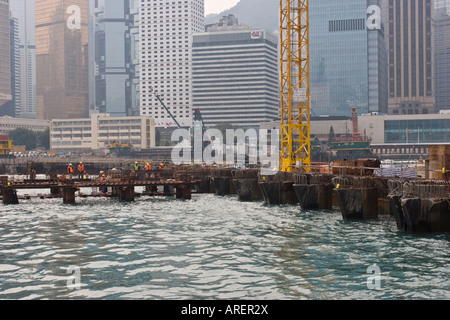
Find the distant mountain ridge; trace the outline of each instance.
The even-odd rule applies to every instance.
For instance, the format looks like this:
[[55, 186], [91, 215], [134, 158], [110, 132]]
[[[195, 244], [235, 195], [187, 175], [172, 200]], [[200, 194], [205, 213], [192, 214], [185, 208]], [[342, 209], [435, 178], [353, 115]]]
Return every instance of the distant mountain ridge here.
[[213, 24], [219, 22], [220, 17], [225, 15], [232, 14], [239, 20], [239, 23], [251, 26], [256, 29], [263, 29], [275, 33], [279, 33], [279, 0], [241, 0], [235, 6], [218, 14], [210, 14], [205, 17], [205, 24]]

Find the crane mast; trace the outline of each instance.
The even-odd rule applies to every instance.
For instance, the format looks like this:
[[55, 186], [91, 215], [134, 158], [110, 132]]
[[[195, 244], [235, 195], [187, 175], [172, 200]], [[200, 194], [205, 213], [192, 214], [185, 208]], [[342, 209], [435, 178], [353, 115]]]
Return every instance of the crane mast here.
[[280, 171], [292, 172], [299, 166], [309, 173], [311, 162], [310, 131], [310, 112], [309, 47], [309, 0], [280, 0], [280, 41], [281, 93], [281, 136]]

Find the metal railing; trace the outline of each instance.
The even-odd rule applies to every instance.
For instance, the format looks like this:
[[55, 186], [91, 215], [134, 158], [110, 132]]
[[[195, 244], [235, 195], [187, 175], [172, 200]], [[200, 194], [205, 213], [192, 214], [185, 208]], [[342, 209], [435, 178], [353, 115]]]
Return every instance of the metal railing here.
[[299, 185], [330, 185], [333, 177], [334, 176], [330, 174], [310, 173], [307, 174], [303, 173], [294, 173], [294, 184]]
[[433, 199], [450, 199], [450, 186], [449, 182], [443, 181], [429, 181], [408, 181], [403, 184], [403, 193], [402, 191], [403, 198]]

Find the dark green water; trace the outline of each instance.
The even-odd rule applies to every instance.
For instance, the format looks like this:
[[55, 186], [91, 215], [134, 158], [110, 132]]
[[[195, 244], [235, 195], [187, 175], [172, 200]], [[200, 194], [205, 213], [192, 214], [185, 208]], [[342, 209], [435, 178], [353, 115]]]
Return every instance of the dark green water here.
[[[339, 211], [302, 212], [298, 206], [268, 206], [259, 202], [253, 203], [239, 202], [234, 196], [194, 195], [190, 201], [161, 197], [157, 198], [143, 197], [130, 204], [110, 199], [89, 198], [77, 199], [77, 205], [64, 206], [61, 199], [47, 200], [36, 199], [24, 201], [18, 206], [0, 206], [0, 299], [288, 299], [450, 299], [450, 236], [446, 234], [424, 235], [409, 235], [397, 231], [395, 221], [390, 218], [363, 222], [344, 222]], [[374, 282], [369, 266], [378, 266], [380, 272]]]

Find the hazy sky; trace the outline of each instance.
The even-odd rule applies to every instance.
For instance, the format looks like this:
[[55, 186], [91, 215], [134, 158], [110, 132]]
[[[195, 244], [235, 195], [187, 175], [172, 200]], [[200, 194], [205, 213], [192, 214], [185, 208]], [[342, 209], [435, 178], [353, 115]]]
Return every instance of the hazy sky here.
[[213, 13], [219, 13], [236, 5], [240, 0], [205, 0], [205, 15], [207, 15]]

